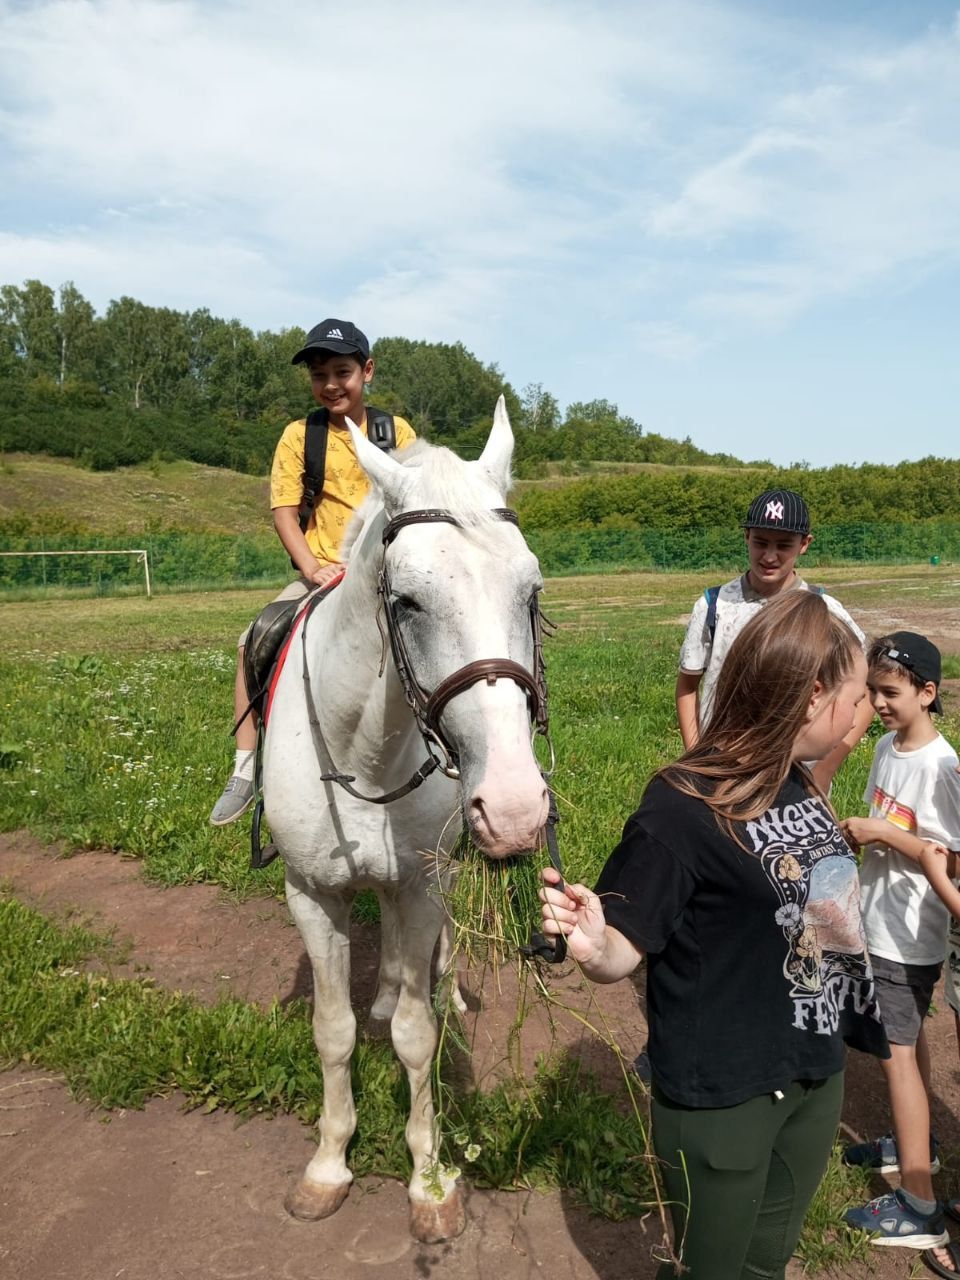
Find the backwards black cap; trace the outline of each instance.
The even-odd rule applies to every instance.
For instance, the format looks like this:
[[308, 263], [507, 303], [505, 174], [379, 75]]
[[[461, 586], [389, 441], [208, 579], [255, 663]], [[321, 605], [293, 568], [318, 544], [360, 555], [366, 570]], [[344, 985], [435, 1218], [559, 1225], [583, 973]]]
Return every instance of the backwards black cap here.
[[897, 631], [886, 637], [887, 645], [883, 651], [884, 657], [897, 663], [916, 675], [923, 683], [932, 682], [938, 690], [930, 709], [937, 714], [942, 714], [942, 705], [939, 694], [939, 686], [941, 679], [941, 655], [939, 649], [930, 641], [921, 635], [907, 631]]

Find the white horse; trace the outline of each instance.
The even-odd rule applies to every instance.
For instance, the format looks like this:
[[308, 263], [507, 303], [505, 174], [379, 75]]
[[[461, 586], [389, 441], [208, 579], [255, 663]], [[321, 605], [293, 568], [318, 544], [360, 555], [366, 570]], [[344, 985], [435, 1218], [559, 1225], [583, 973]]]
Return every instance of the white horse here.
[[[357, 1025], [349, 995], [349, 916], [353, 897], [362, 887], [376, 890], [382, 914], [381, 966], [371, 1019], [389, 1019], [393, 1045], [408, 1074], [412, 1107], [405, 1132], [414, 1167], [409, 1186], [412, 1232], [419, 1241], [446, 1240], [463, 1229], [464, 1215], [455, 1174], [441, 1167], [430, 1075], [438, 1035], [430, 997], [430, 961], [444, 918], [433, 851], [448, 851], [459, 835], [461, 806], [476, 845], [496, 859], [537, 847], [547, 818], [548, 792], [532, 752], [529, 705], [537, 669], [530, 610], [542, 582], [537, 561], [504, 510], [513, 439], [502, 396], [481, 459], [464, 463], [447, 450], [418, 443], [394, 457], [384, 454], [350, 426], [358, 458], [373, 483], [372, 495], [357, 516], [345, 580], [309, 617], [305, 640], [295, 637], [275, 693], [264, 741], [264, 799], [271, 833], [286, 863], [286, 897], [312, 962], [315, 997], [313, 1030], [323, 1069], [324, 1093], [318, 1150], [285, 1203], [302, 1220], [327, 1217], [342, 1204], [352, 1179], [344, 1154], [357, 1122], [349, 1072]], [[433, 721], [451, 756], [417, 788], [386, 804], [369, 803], [321, 776], [338, 770], [352, 778], [353, 791], [376, 797], [404, 787], [428, 757], [425, 742], [388, 651], [382, 678], [377, 578], [383, 574], [385, 608], [400, 635], [401, 655], [420, 694], [441, 693]]]

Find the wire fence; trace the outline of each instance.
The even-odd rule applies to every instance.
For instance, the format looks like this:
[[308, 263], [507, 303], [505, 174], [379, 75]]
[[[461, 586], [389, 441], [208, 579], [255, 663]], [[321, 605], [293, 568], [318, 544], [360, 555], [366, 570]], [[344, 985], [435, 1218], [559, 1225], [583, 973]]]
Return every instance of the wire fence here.
[[[735, 571], [744, 561], [743, 531], [724, 527], [687, 530], [587, 528], [524, 531], [547, 576], [630, 571]], [[281, 583], [293, 575], [290, 563], [273, 532], [249, 536], [171, 532], [137, 537], [138, 545], [147, 551], [154, 588], [165, 591]], [[960, 563], [960, 521], [939, 520], [896, 524], [867, 523], [821, 526], [803, 562], [806, 567], [847, 563]], [[0, 556], [0, 597], [69, 592], [101, 594], [143, 591], [143, 569], [134, 556], [80, 557], [68, 554], [51, 554], [40, 557]], [[118, 548], [119, 539], [25, 538], [0, 537], [0, 552], [45, 552], [106, 551]]]

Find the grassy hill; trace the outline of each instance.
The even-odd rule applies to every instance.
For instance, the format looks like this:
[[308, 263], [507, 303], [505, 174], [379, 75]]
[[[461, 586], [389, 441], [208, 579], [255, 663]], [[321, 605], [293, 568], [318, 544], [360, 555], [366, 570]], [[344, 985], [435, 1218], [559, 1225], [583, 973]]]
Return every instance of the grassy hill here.
[[268, 478], [258, 477], [186, 461], [143, 464], [107, 472], [94, 472], [67, 460], [23, 454], [8, 454], [0, 467], [0, 531], [20, 534], [68, 532], [113, 535], [172, 529], [233, 534], [258, 533], [270, 529]]
[[[686, 464], [590, 463], [546, 465], [538, 479], [518, 482], [511, 498], [530, 546], [549, 574], [622, 571], [626, 569], [724, 570], [742, 561], [741, 521], [751, 498], [769, 484], [801, 489], [813, 512], [815, 541], [806, 563], [821, 565], [853, 560], [899, 563], [938, 556], [943, 564], [960, 561], [960, 462], [931, 459], [921, 463], [802, 471]], [[115, 550], [134, 546], [148, 551], [152, 581], [161, 590], [252, 581], [278, 583], [290, 574], [289, 564], [271, 525], [267, 479], [187, 461], [146, 463], [110, 471], [91, 471], [67, 460], [16, 453], [0, 460], [0, 549], [13, 554], [0, 558], [0, 590], [27, 592], [51, 587], [98, 591], [140, 588], [140, 567], [132, 556], [91, 560], [54, 553], [82, 549]], [[16, 554], [44, 550], [43, 558]]]
[[[91, 471], [69, 460], [37, 455], [8, 453], [0, 464], [0, 533], [33, 534], [74, 532], [96, 535], [115, 535], [170, 530], [253, 535], [270, 528], [268, 479], [186, 461], [146, 463], [105, 472]], [[583, 462], [545, 464], [542, 478], [517, 481], [513, 490], [516, 498], [530, 491], [562, 487], [591, 477], [716, 473], [742, 476], [752, 468], [729, 468], [713, 465], [676, 467], [658, 463]]]
[[692, 474], [697, 475], [720, 474], [738, 477], [769, 473], [772, 465], [767, 463], [728, 465], [714, 464], [675, 464], [652, 462], [580, 461], [550, 461], [542, 464], [542, 475], [534, 479], [519, 479], [515, 482], [513, 492], [519, 494], [532, 490], [557, 488], [579, 480], [617, 476], [651, 475], [651, 476]]

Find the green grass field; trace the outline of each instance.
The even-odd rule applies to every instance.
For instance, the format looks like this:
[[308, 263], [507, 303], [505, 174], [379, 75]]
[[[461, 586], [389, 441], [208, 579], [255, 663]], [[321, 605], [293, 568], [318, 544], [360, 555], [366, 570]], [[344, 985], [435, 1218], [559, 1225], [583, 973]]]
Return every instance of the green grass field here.
[[[109, 847], [142, 857], [149, 875], [168, 883], [207, 880], [245, 894], [279, 886], [278, 872], [255, 876], [246, 869], [245, 833], [236, 827], [214, 832], [205, 819], [231, 763], [230, 719], [235, 637], [265, 599], [260, 593], [245, 591], [97, 600], [23, 602], [3, 605], [4, 657], [0, 659], [2, 726], [0, 733], [0, 828], [27, 827], [45, 839], [61, 838], [78, 847]], [[573, 877], [594, 877], [653, 770], [680, 750], [671, 692], [684, 615], [703, 586], [702, 576], [633, 575], [552, 580], [544, 596], [544, 609], [560, 626], [547, 651], [564, 859]], [[874, 611], [893, 599], [897, 607], [935, 614], [956, 596], [951, 577], [927, 567], [824, 570], [816, 577], [854, 610]], [[864, 742], [838, 777], [834, 796], [842, 813], [857, 811], [871, 748]], [[945, 675], [960, 673], [960, 639], [953, 654], [945, 648]]]
[[[45, 840], [62, 839], [75, 848], [107, 847], [142, 858], [146, 874], [165, 884], [209, 881], [239, 895], [279, 893], [282, 877], [277, 863], [264, 874], [249, 871], [246, 823], [215, 832], [205, 821], [231, 764], [230, 714], [236, 635], [266, 599], [260, 592], [234, 592], [174, 596], [14, 603], [0, 607], [5, 644], [0, 666], [0, 829], [27, 828]], [[239, 1108], [284, 1106], [310, 1118], [318, 1097], [316, 1068], [303, 1009], [265, 1014], [234, 1002], [205, 1011], [137, 984], [112, 984], [109, 1001], [121, 1023], [106, 1035], [104, 1020], [89, 1020], [90, 978], [75, 972], [53, 979], [102, 944], [91, 937], [47, 932], [15, 903], [6, 903], [3, 983], [14, 1024], [0, 1041], [0, 1059], [29, 1058], [64, 1072], [79, 1092], [106, 1105], [132, 1105], [154, 1092], [181, 1086], [193, 1102]], [[561, 627], [547, 648], [562, 853], [569, 878], [593, 881], [653, 770], [679, 751], [672, 687], [684, 616], [704, 584], [702, 575], [630, 575], [550, 581], [543, 608]], [[463, 1097], [444, 1115], [449, 1135], [483, 1133], [486, 1155], [474, 1174], [492, 1186], [508, 1183], [520, 1163], [533, 1181], [574, 1187], [591, 1207], [614, 1215], [636, 1211], [651, 1191], [647, 1175], [623, 1182], [623, 1166], [642, 1167], [637, 1120], [571, 1073], [549, 1069], [531, 1087], [544, 1114], [590, 1114], [585, 1152], [552, 1121], [534, 1127], [520, 1145], [508, 1138], [532, 1095], [498, 1091], [490, 1102]], [[935, 634], [957, 594], [951, 571], [917, 566], [817, 570], [816, 578], [863, 616], [880, 619], [891, 608]], [[834, 1161], [811, 1211], [802, 1251], [810, 1266], [839, 1265], [862, 1247], [836, 1228], [841, 1205], [863, 1198], [863, 1180]], [[371, 1106], [384, 1108], [360, 1134], [361, 1167], [397, 1173], [406, 1159], [400, 1147], [382, 1148], [373, 1135], [400, 1114], [395, 1070], [371, 1049], [358, 1065]], [[871, 753], [869, 740], [852, 755], [837, 778], [833, 798], [841, 815], [858, 811]], [[160, 1027], [146, 1068], [122, 1046], [137, 1042], [147, 1014]], [[960, 676], [960, 636], [944, 646], [946, 677]], [[286, 1046], [280, 1075], [261, 1048], [273, 1034]], [[943, 731], [956, 743], [960, 725], [950, 704]]]

